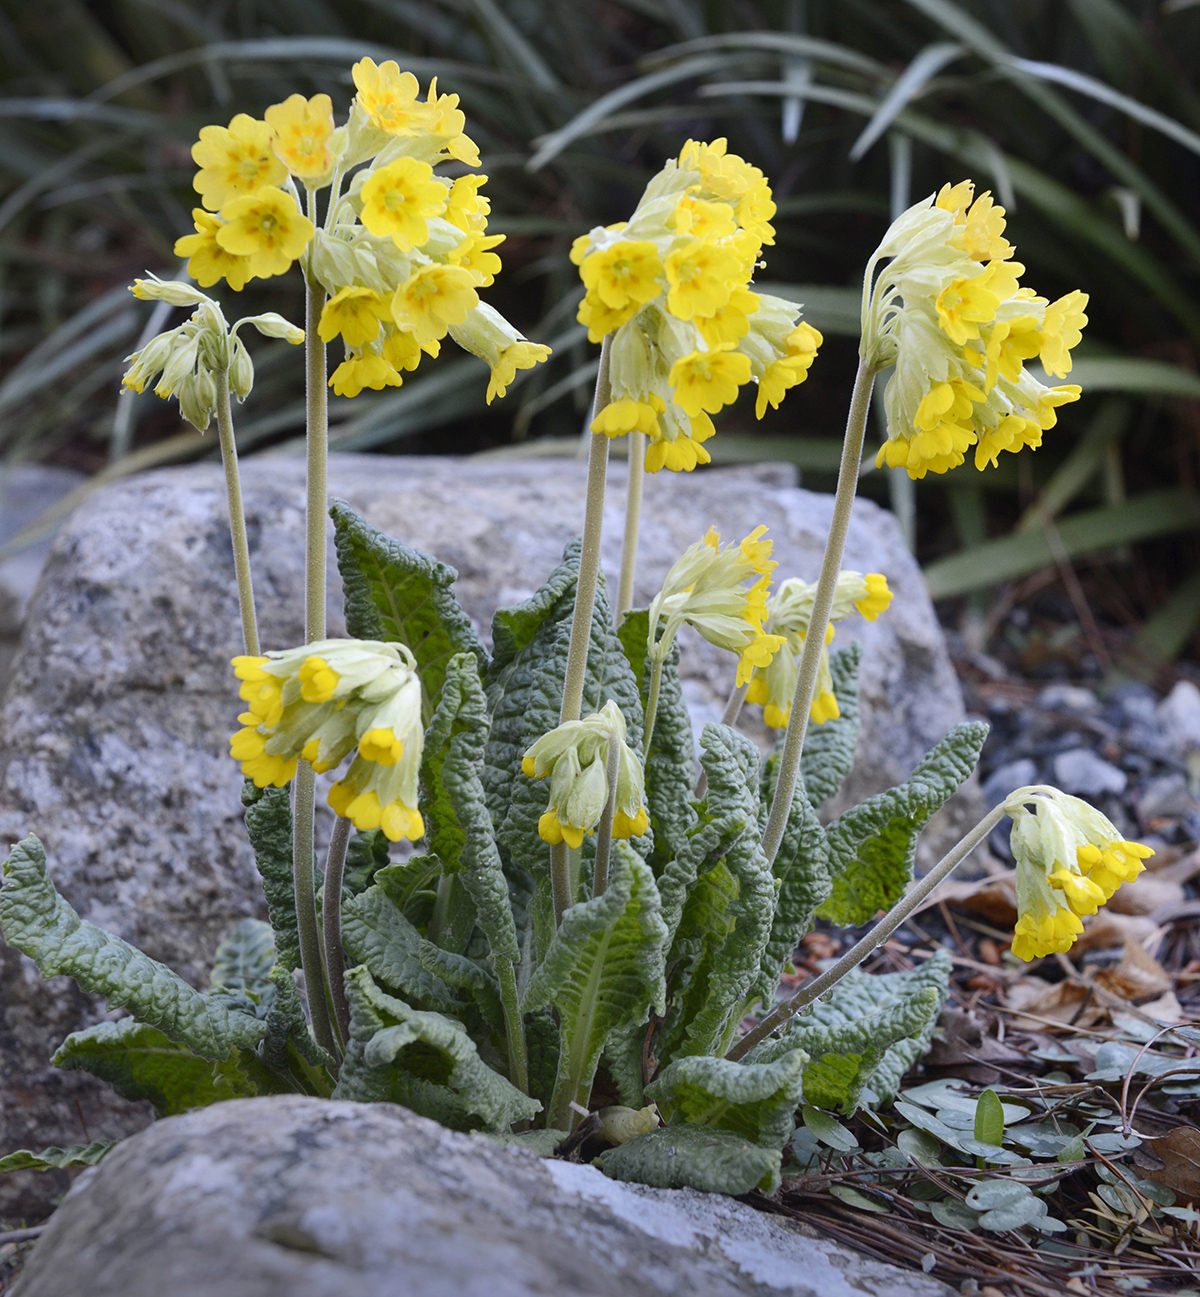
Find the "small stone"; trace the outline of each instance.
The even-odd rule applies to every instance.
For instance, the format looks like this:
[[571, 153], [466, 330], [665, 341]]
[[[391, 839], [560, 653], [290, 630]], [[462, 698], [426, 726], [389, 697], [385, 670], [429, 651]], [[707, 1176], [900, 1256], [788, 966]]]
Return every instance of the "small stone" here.
[[1065, 792], [1082, 797], [1093, 797], [1108, 793], [1122, 794], [1127, 787], [1128, 779], [1124, 771], [1098, 757], [1092, 752], [1084, 748], [1076, 748], [1057, 755], [1054, 760], [1054, 774], [1057, 785]]
[[1140, 722], [1144, 724], [1154, 724], [1158, 698], [1150, 687], [1139, 682], [1126, 682], [1112, 691], [1112, 701], [1119, 706], [1126, 722]]
[[1182, 754], [1200, 749], [1200, 690], [1192, 681], [1180, 680], [1157, 708], [1157, 719], [1167, 737]]
[[1033, 784], [1038, 781], [1038, 769], [1035, 762], [1027, 758], [1022, 758], [1005, 764], [992, 771], [981, 785], [981, 791], [990, 808], [997, 806], [1018, 788]]
[[1053, 684], [1042, 689], [1038, 696], [1036, 704], [1040, 709], [1063, 711], [1084, 715], [1092, 714], [1100, 710], [1100, 704], [1094, 692], [1088, 688], [1066, 684]]
[[1142, 787], [1139, 800], [1139, 808], [1143, 818], [1152, 819], [1168, 817], [1182, 817], [1197, 807], [1191, 795], [1186, 776], [1180, 773], [1170, 773], [1150, 779]]

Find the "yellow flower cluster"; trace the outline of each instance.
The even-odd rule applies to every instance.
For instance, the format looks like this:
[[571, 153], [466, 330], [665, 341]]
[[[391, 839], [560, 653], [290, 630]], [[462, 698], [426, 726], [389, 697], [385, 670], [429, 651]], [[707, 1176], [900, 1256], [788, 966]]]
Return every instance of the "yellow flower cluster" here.
[[[768, 603], [764, 627], [765, 632], [782, 636], [786, 645], [765, 667], [756, 667], [750, 680], [745, 701], [764, 706], [764, 722], [768, 727], [780, 729], [788, 724], [798, 676], [798, 657], [802, 652], [808, 629], [817, 586], [792, 577], [781, 583], [777, 593]], [[892, 595], [884, 575], [842, 571], [838, 575], [832, 610], [818, 669], [817, 685], [810, 711], [810, 719], [817, 724], [838, 718], [840, 711], [833, 687], [828, 651], [835, 634], [835, 623], [844, 619], [856, 610], [868, 621], [873, 621], [890, 606]]]
[[[492, 371], [487, 400], [503, 394], [518, 370], [531, 368], [550, 354], [547, 347], [529, 342], [495, 311], [481, 304], [477, 290], [491, 284], [502, 265], [494, 250], [504, 236], [486, 234], [490, 201], [480, 192], [487, 176], [463, 175], [453, 181], [434, 172], [443, 160], [479, 166], [479, 150], [467, 135], [457, 95], [439, 94], [435, 78], [422, 99], [417, 78], [390, 61], [378, 66], [367, 57], [351, 69], [357, 93], [346, 125], [335, 126], [330, 97], [295, 95], [267, 109], [262, 120], [239, 113], [227, 127], [205, 126], [192, 152], [199, 169], [194, 183], [204, 205], [193, 212], [195, 232], [177, 241], [175, 254], [188, 258], [189, 273], [204, 287], [223, 279], [239, 292], [251, 278], [284, 274], [299, 258], [309, 278], [329, 294], [318, 324], [322, 341], [343, 340], [346, 355], [329, 382], [342, 397], [402, 384], [401, 373], [415, 369], [424, 355], [436, 356], [447, 332], [465, 349], [485, 360]], [[324, 218], [318, 225], [317, 193], [329, 189]]]
[[318, 774], [334, 768], [352, 751], [355, 755], [347, 773], [329, 790], [329, 806], [363, 830], [382, 828], [389, 840], [420, 839], [425, 830], [416, 799], [423, 741], [421, 689], [412, 654], [405, 646], [371, 641], [327, 640], [260, 657], [240, 656], [232, 660], [247, 710], [238, 718], [244, 727], [230, 738], [231, 755], [241, 763], [243, 774], [259, 787], [286, 785], [294, 776], [299, 759], [307, 760]]
[[1112, 822], [1084, 801], [1044, 785], [1017, 789], [1004, 804], [1014, 822], [1010, 841], [1017, 866], [1018, 919], [1012, 946], [1013, 954], [1024, 961], [1054, 953], [1066, 953], [1083, 930], [1082, 917], [1097, 913], [1123, 883], [1133, 882], [1144, 869], [1142, 861], [1155, 853], [1150, 847], [1123, 839]]
[[711, 527], [702, 542], [691, 545], [670, 569], [661, 590], [650, 606], [647, 651], [652, 660], [664, 661], [682, 624], [690, 624], [710, 643], [738, 654], [737, 685], [747, 682], [756, 669], [765, 669], [785, 640], [783, 636], [764, 631], [770, 575], [778, 565], [771, 557], [773, 542], [763, 539], [767, 527], [761, 525], [740, 542], [720, 547], [720, 535]]
[[[913, 206], [895, 221], [869, 264], [863, 310], [863, 355], [877, 367], [896, 366], [884, 393], [889, 435], [875, 462], [905, 468], [914, 480], [960, 466], [973, 445], [976, 469], [996, 463], [1000, 452], [1040, 446], [1043, 432], [1056, 424], [1058, 406], [1079, 399], [1078, 385], [1045, 386], [1028, 372], [1024, 363], [1037, 357], [1048, 374], [1060, 379], [1071, 371], [1070, 350], [1080, 342], [1088, 296], [1076, 290], [1051, 303], [1018, 283], [1026, 267], [1012, 259], [1015, 248], [1004, 238], [1005, 212], [986, 193], [973, 200], [973, 183], [964, 180]], [[888, 264], [875, 276], [875, 266], [889, 258]]]
[[712, 416], [737, 399], [739, 389], [754, 380], [758, 387], [756, 414], [761, 419], [768, 405], [777, 407], [788, 390], [804, 380], [823, 338], [813, 327], [797, 322], [799, 306], [752, 290], [751, 283], [764, 244], [773, 244], [775, 207], [764, 173], [728, 151], [724, 138], [710, 143], [691, 142], [651, 181], [629, 221], [576, 238], [571, 254], [587, 290], [577, 315], [593, 343], [612, 333], [610, 360], [612, 399], [593, 421], [592, 432], [617, 438], [637, 429], [650, 437], [645, 468], [687, 471], [711, 459], [703, 444], [714, 434]]

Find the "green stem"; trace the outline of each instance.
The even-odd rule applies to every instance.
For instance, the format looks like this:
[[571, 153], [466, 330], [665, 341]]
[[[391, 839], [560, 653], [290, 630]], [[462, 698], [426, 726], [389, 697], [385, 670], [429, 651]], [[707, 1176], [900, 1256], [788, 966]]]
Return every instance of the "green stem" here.
[[[307, 498], [305, 572], [305, 623], [306, 643], [325, 638], [327, 447], [328, 436], [325, 346], [318, 340], [317, 327], [324, 300], [324, 290], [311, 282], [306, 287]], [[315, 800], [315, 775], [310, 763], [300, 759], [294, 781], [293, 810], [293, 875], [300, 951], [314, 1033], [319, 1044], [334, 1055], [338, 1053], [327, 1004], [321, 944], [316, 917], [313, 851]]]
[[433, 909], [428, 928], [428, 938], [435, 946], [443, 945], [447, 932], [450, 906], [454, 885], [454, 875], [442, 874], [438, 878]]
[[258, 657], [260, 652], [244, 511], [231, 406], [228, 370], [222, 367], [214, 372], [216, 391], [216, 408], [220, 445], [225, 477], [231, 537], [235, 565], [244, 650], [247, 655]]
[[778, 1006], [729, 1050], [726, 1057], [732, 1061], [740, 1060], [762, 1041], [829, 990], [887, 940], [891, 935], [930, 894], [987, 836], [1009, 811], [1003, 803], [993, 810], [960, 840], [929, 873], [919, 880], [876, 926], [830, 968]]
[[[580, 719], [600, 557], [600, 548], [609, 441], [605, 434], [591, 434], [584, 527], [578, 579], [560, 718], [560, 723]], [[603, 340], [593, 406], [593, 418], [608, 405], [611, 397], [610, 374], [611, 335], [606, 335]]]
[[638, 538], [645, 471], [645, 461], [647, 438], [641, 431], [635, 430], [629, 434], [629, 452], [627, 494], [621, 566], [616, 607], [616, 620], [618, 627], [632, 606], [637, 557]]
[[501, 1004], [505, 1020], [509, 1078], [522, 1092], [529, 1094], [528, 1058], [523, 1019], [519, 1006], [516, 971], [512, 962], [506, 959], [494, 960], [494, 965], [499, 985]]
[[606, 804], [597, 829], [596, 848], [593, 877], [593, 897], [602, 896], [606, 889], [611, 851], [613, 822], [615, 817], [620, 753], [620, 743], [616, 736], [610, 736], [605, 770], [608, 792]]
[[666, 656], [655, 651], [652, 658], [651, 677], [647, 701], [643, 743], [643, 751], [648, 761], [654, 731], [662, 676]]
[[325, 964], [335, 1021], [343, 1046], [349, 1042], [350, 1014], [344, 979], [344, 961], [341, 937], [341, 896], [347, 847], [352, 826], [350, 820], [337, 815], [330, 841], [324, 883], [322, 914]]
[[564, 840], [550, 847], [552, 898], [556, 927], [561, 924], [563, 915], [573, 902], [569, 850], [568, 845]]
[[835, 496], [833, 514], [800, 665], [796, 687], [779, 768], [779, 776], [763, 839], [763, 848], [769, 862], [773, 863], [790, 814], [800, 768], [800, 761], [841, 563], [858, 479], [866, 423], [875, 371], [870, 361], [861, 358], [852, 395]]

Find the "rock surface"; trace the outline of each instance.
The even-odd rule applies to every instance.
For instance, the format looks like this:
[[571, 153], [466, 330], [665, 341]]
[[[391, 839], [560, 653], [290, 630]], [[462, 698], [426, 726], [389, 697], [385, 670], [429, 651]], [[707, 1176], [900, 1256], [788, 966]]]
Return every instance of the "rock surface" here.
[[573, 1297], [736, 1297], [940, 1297], [952, 1291], [936, 1280], [855, 1255], [808, 1229], [720, 1195], [652, 1189], [613, 1182], [593, 1167], [539, 1159], [525, 1150], [499, 1147], [482, 1137], [458, 1135], [398, 1107], [287, 1097], [230, 1102], [159, 1123], [127, 1142], [79, 1178], [29, 1260], [14, 1297], [162, 1297], [336, 1297], [353, 1291], [358, 1297], [456, 1297], [480, 1292], [496, 1297], [569, 1294]]
[[[241, 820], [240, 774], [226, 752], [238, 707], [228, 662], [241, 644], [221, 469], [206, 465], [153, 472], [101, 491], [76, 513], [57, 539], [33, 605], [0, 722], [0, 846], [38, 832], [57, 886], [84, 918], [114, 931], [202, 987], [216, 945], [238, 919], [264, 910]], [[458, 569], [460, 600], [485, 633], [496, 606], [524, 598], [552, 569], [583, 518], [584, 466], [574, 461], [485, 462], [459, 459], [334, 456], [329, 488], [390, 535], [431, 552]], [[906, 777], [919, 758], [963, 715], [961, 696], [920, 574], [890, 513], [864, 500], [855, 505], [845, 565], [886, 574], [896, 596], [890, 611], [871, 625], [854, 618], [838, 636], [863, 640], [863, 730], [848, 797], [856, 801]], [[126, 1134], [149, 1118], [82, 1074], [56, 1074], [47, 1062], [62, 1037], [101, 1016], [104, 1006], [61, 977], [44, 983], [28, 959], [0, 945], [0, 1152]], [[791, 469], [767, 467], [652, 477], [647, 481], [637, 600], [648, 602], [670, 563], [712, 523], [729, 540], [767, 523], [782, 575], [816, 576], [832, 499], [794, 488]], [[243, 465], [248, 527], [263, 646], [274, 649], [302, 642], [303, 463], [287, 459], [258, 459]], [[683, 645], [688, 694], [698, 723], [718, 718], [733, 677], [733, 659], [692, 637]], [[0, 1215], [35, 1213], [67, 1185], [61, 1172], [0, 1179]], [[612, 465], [603, 559], [611, 578], [619, 563], [624, 468]], [[343, 634], [339, 586], [331, 547], [329, 633]]]

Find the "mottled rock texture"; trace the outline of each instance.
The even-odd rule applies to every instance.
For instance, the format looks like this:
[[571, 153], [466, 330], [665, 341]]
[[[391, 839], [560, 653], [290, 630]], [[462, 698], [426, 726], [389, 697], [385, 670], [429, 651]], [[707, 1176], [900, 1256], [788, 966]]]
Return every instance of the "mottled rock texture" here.
[[288, 1097], [234, 1101], [159, 1123], [125, 1143], [78, 1180], [27, 1265], [14, 1297], [163, 1297], [342, 1297], [457, 1297], [481, 1292], [497, 1297], [853, 1297], [942, 1297], [952, 1291], [938, 1281], [862, 1257], [813, 1232], [724, 1196], [619, 1184], [592, 1167], [540, 1159], [525, 1150], [498, 1147], [482, 1137], [456, 1134], [398, 1107]]
[[[43, 839], [55, 884], [85, 919], [110, 928], [202, 987], [215, 945], [238, 919], [264, 910], [241, 820], [240, 774], [226, 753], [238, 706], [228, 659], [240, 649], [238, 610], [220, 467], [206, 465], [152, 472], [97, 493], [58, 535], [32, 606], [0, 722], [0, 846], [35, 832]], [[523, 598], [550, 573], [583, 520], [584, 466], [575, 461], [492, 462], [334, 455], [329, 488], [388, 534], [435, 554], [459, 570], [459, 597], [484, 633], [497, 606]], [[839, 641], [863, 640], [863, 725], [858, 764], [842, 800], [858, 800], [904, 778], [924, 752], [962, 717], [962, 700], [921, 576], [890, 514], [865, 500], [855, 505], [845, 565], [886, 574], [897, 598], [874, 625], [856, 618], [841, 628]], [[104, 1006], [62, 977], [44, 983], [26, 958], [0, 945], [0, 1152], [57, 1144], [128, 1134], [149, 1118], [82, 1074], [58, 1075], [47, 1062], [62, 1037], [101, 1016]], [[790, 468], [763, 467], [648, 478], [636, 599], [648, 602], [670, 563], [711, 524], [730, 540], [765, 522], [775, 542], [780, 575], [816, 576], [832, 499], [795, 488]], [[303, 464], [291, 459], [259, 459], [243, 465], [248, 527], [263, 647], [289, 647], [302, 640]], [[683, 673], [697, 724], [718, 718], [733, 677], [732, 659], [687, 632]], [[67, 1185], [64, 1174], [23, 1174], [0, 1181], [0, 1214], [36, 1212]], [[625, 470], [612, 465], [603, 559], [611, 579], [618, 565]], [[341, 635], [340, 590], [331, 545], [329, 631]]]

